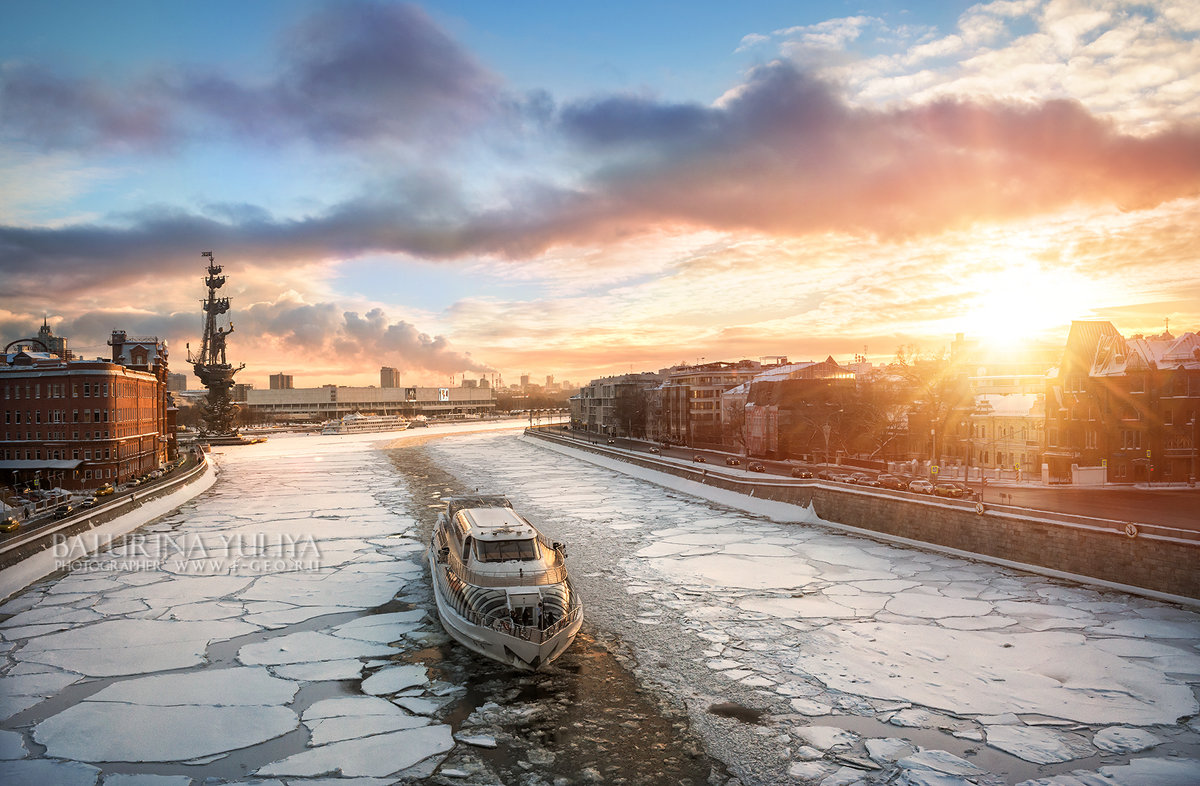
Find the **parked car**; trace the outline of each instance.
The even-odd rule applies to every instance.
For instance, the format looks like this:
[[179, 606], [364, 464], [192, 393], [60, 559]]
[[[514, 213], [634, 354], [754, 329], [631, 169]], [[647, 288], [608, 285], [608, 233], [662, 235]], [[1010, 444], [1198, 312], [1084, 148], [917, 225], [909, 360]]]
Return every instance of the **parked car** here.
[[934, 486], [933, 493], [937, 496], [951, 498], [962, 498], [964, 495], [963, 489], [956, 485], [949, 483], [939, 483]]
[[751, 462], [748, 466], [749, 471], [762, 473], [766, 471], [765, 466], [758, 462]]
[[74, 511], [74, 507], [68, 503], [55, 508], [53, 515], [55, 519], [61, 519], [70, 516]]
[[814, 477], [813, 472], [812, 471], [802, 467], [793, 467], [790, 473], [792, 478], [802, 478], [809, 479]]
[[661, 453], [661, 449], [657, 446], [653, 446], [648, 449], [648, 453], [649, 452], [653, 454], [659, 454]]
[[0, 532], [11, 532], [15, 531], [19, 528], [20, 524], [16, 518], [10, 516], [0, 519]]
[[725, 464], [729, 466], [739, 466], [741, 462], [737, 457], [730, 456], [725, 458]]
[[933, 484], [926, 480], [920, 479], [910, 481], [909, 490], [917, 493], [932, 494], [934, 490]]
[[704, 456], [697, 454], [693, 456], [693, 462], [700, 463], [706, 463], [706, 460]]

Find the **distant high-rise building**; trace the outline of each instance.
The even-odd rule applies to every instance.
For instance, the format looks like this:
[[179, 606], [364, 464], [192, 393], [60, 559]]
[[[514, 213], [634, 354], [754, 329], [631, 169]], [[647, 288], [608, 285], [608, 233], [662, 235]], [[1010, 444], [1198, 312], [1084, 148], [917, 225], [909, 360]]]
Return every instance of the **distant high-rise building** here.
[[37, 339], [44, 344], [48, 352], [57, 356], [64, 361], [73, 359], [67, 347], [67, 339], [64, 337], [58, 337], [54, 336], [44, 316], [43, 326], [39, 330]]
[[520, 387], [523, 389], [528, 387], [530, 383], [530, 374], [525, 374], [520, 376]]
[[545, 387], [552, 388], [554, 384], [554, 375], [547, 375], [545, 379]]
[[477, 388], [478, 384], [477, 380], [469, 379], [464, 377], [462, 381], [461, 386], [465, 388]]
[[271, 390], [283, 390], [294, 389], [293, 379], [293, 375], [288, 374], [280, 373], [270, 375], [269, 380], [269, 386]]
[[400, 374], [398, 369], [386, 366], [381, 368], [380, 373], [380, 388], [397, 388], [401, 387]]
[[481, 377], [477, 387], [485, 389], [490, 388], [491, 384], [487, 377]]
[[187, 390], [187, 377], [186, 373], [175, 373], [173, 372], [168, 374], [168, 390], [174, 392]]
[[239, 402], [243, 402], [247, 401], [248, 395], [248, 391], [253, 389], [253, 383], [235, 383], [232, 392], [232, 400]]

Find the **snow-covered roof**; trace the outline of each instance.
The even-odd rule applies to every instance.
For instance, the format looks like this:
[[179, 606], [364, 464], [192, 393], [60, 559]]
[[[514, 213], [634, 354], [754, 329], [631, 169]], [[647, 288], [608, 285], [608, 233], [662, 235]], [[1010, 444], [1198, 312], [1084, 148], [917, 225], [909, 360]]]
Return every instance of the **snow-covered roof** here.
[[1097, 346], [1090, 372], [1091, 376], [1122, 376], [1131, 370], [1144, 369], [1173, 369], [1181, 366], [1190, 369], [1200, 369], [1200, 338], [1192, 331], [1177, 338], [1168, 333], [1149, 338], [1141, 337], [1126, 339], [1118, 335], [1102, 337]]
[[786, 380], [793, 374], [815, 365], [818, 365], [813, 361], [790, 364], [773, 368], [756, 375], [753, 377], [752, 382], [770, 382]]
[[1041, 417], [1044, 412], [1043, 400], [1040, 394], [1032, 393], [1014, 393], [1012, 394], [980, 394], [975, 397], [976, 411], [982, 414], [998, 417]]
[[535, 537], [536, 533], [534, 529], [510, 508], [501, 507], [467, 509], [462, 512], [471, 525], [471, 535], [482, 541], [527, 539]]
[[70, 459], [52, 460], [6, 460], [0, 461], [0, 470], [37, 470], [41, 469], [72, 470], [77, 468], [84, 462], [80, 460]]

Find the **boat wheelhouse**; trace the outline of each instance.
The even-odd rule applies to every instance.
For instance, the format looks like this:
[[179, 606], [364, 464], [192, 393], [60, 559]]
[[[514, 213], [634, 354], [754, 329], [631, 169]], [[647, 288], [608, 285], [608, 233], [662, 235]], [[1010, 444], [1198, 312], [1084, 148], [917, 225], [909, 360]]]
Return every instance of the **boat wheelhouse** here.
[[430, 539], [428, 555], [439, 616], [448, 635], [475, 652], [520, 669], [536, 670], [552, 662], [570, 645], [582, 623], [583, 607], [567, 575], [564, 546], [547, 541], [535, 527], [513, 510], [507, 498], [499, 496], [448, 497]]

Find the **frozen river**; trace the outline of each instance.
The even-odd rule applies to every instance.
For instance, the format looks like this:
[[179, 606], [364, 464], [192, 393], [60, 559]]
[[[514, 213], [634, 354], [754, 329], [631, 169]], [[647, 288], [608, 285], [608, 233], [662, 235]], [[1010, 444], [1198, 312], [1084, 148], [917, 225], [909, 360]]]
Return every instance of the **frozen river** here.
[[[0, 783], [213, 783], [390, 783], [405, 779], [443, 783], [908, 783], [1192, 784], [1200, 781], [1200, 617], [1195, 610], [857, 537], [809, 523], [779, 523], [592, 465], [509, 433], [414, 433], [382, 452], [370, 437], [293, 437], [229, 451], [219, 458], [222, 474], [211, 490], [126, 539], [15, 595], [0, 608]], [[503, 493], [550, 538], [565, 541], [587, 616], [581, 637], [549, 673], [522, 677], [480, 661], [446, 639], [435, 618], [421, 551], [441, 495], [477, 490]]]

